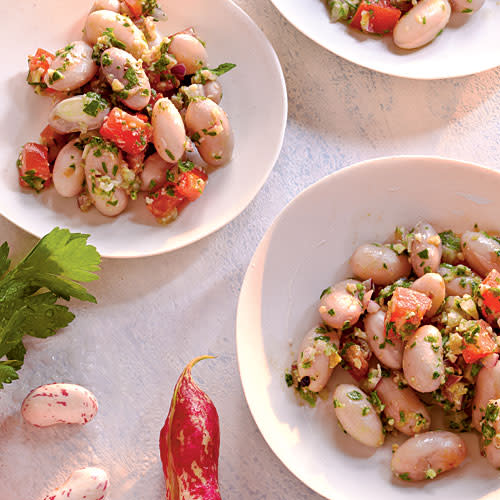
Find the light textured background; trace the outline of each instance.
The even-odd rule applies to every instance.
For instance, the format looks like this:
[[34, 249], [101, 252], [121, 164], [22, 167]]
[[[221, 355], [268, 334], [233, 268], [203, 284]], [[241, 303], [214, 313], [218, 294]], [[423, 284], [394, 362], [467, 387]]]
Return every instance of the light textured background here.
[[[193, 376], [214, 401], [220, 414], [221, 434], [220, 482], [223, 499], [312, 499], [319, 498], [290, 474], [272, 453], [258, 432], [245, 402], [239, 378], [235, 350], [235, 317], [239, 290], [248, 263], [267, 227], [288, 201], [313, 182], [335, 170], [364, 159], [393, 154], [432, 154], [474, 161], [496, 168], [500, 151], [499, 117], [500, 113], [500, 69], [461, 79], [431, 82], [398, 79], [359, 68], [320, 48], [287, 23], [267, 0], [238, 0], [238, 4], [252, 17], [270, 39], [282, 63], [288, 87], [289, 119], [282, 153], [265, 187], [243, 214], [218, 233], [175, 253], [153, 258], [103, 262], [101, 279], [89, 287], [99, 300], [99, 305], [72, 303], [77, 319], [65, 332], [45, 341], [30, 341], [21, 379], [0, 392], [0, 500], [36, 500], [63, 481], [75, 468], [91, 465], [104, 466], [112, 478], [111, 500], [159, 500], [165, 497], [156, 439], [168, 410], [173, 387], [185, 363], [195, 356], [206, 353], [218, 355], [217, 359], [205, 361], [196, 367]], [[100, 413], [91, 424], [81, 428], [63, 427], [42, 430], [31, 428], [22, 422], [19, 412], [21, 401], [31, 388], [53, 381], [77, 382], [94, 391], [100, 401]], [[0, 218], [1, 240], [9, 240], [17, 260], [35, 243], [35, 239]], [[264, 91], [265, 75], [249, 75]]]

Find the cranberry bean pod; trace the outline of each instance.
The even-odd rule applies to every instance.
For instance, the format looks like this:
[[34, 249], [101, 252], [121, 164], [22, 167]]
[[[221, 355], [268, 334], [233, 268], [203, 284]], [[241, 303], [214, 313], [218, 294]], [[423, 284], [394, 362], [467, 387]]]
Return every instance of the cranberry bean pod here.
[[334, 393], [334, 403], [336, 416], [344, 429], [349, 435], [361, 443], [371, 447], [378, 447], [382, 445], [384, 441], [384, 437], [381, 420], [364, 392], [356, 386], [351, 384], [341, 384], [336, 389]]
[[109, 480], [105, 471], [101, 469], [93, 467], [88, 467], [74, 472], [65, 483], [45, 496], [43, 500], [74, 500], [103, 500], [106, 498], [109, 485]]
[[[204, 161], [210, 165], [215, 166], [223, 166], [231, 160], [234, 144], [233, 133], [227, 115], [221, 107], [212, 100], [206, 98], [191, 101], [188, 106], [185, 117], [186, 126], [188, 133], [196, 144], [199, 152]], [[195, 141], [193, 137], [197, 138]]]
[[461, 238], [461, 246], [467, 264], [476, 272], [484, 278], [493, 268], [500, 272], [500, 243], [485, 234], [478, 232], [466, 231]]
[[67, 92], [75, 90], [81, 87], [87, 83], [94, 77], [97, 72], [97, 66], [92, 58], [93, 49], [86, 43], [82, 41], [77, 41], [67, 45], [67, 46], [56, 53], [56, 57], [52, 63], [44, 79], [46, 85], [52, 89], [63, 92]]
[[432, 300], [432, 305], [425, 315], [426, 318], [431, 318], [435, 315], [445, 299], [446, 291], [445, 283], [441, 275], [436, 273], [427, 273], [420, 277], [412, 284], [410, 288], [425, 294]]
[[192, 74], [196, 72], [197, 70], [207, 66], [208, 62], [208, 55], [206, 50], [202, 43], [193, 35], [185, 33], [180, 33], [173, 37], [169, 46], [168, 51], [177, 61], [177, 62], [185, 65], [187, 75]]
[[394, 427], [405, 435], [412, 436], [418, 433], [425, 432], [430, 428], [431, 420], [430, 414], [427, 410], [425, 405], [411, 388], [407, 387], [401, 388], [389, 377], [383, 377], [376, 387], [376, 391], [382, 402], [385, 406], [384, 413], [387, 417], [394, 419]]
[[432, 41], [444, 28], [448, 24], [451, 13], [451, 8], [448, 0], [422, 0], [400, 18], [395, 27], [393, 33], [394, 44], [403, 49], [413, 49], [421, 47]]
[[143, 110], [148, 104], [151, 97], [151, 89], [149, 80], [143, 68], [141, 63], [127, 52], [123, 50], [113, 47], [104, 51], [101, 57], [101, 66], [103, 74], [113, 89], [117, 92], [122, 103], [134, 110]]
[[317, 327], [309, 331], [303, 339], [299, 352], [297, 364], [300, 381], [307, 377], [311, 382], [307, 385], [301, 384], [312, 392], [320, 392], [327, 384], [335, 367], [341, 359], [337, 353], [339, 345], [340, 335], [336, 332], [324, 332], [325, 328]]
[[[409, 247], [410, 259], [415, 274], [419, 277], [428, 272], [437, 272], [441, 261], [442, 251], [442, 247], [441, 240], [438, 234], [430, 224], [426, 222], [418, 222], [415, 227]], [[443, 2], [448, 0], [439, 0]]]
[[344, 280], [329, 288], [324, 291], [320, 300], [319, 311], [322, 321], [332, 328], [346, 328], [355, 324], [367, 306], [360, 299], [356, 287], [362, 287], [361, 281], [353, 280]]
[[489, 368], [483, 367], [477, 376], [474, 396], [472, 404], [472, 426], [479, 432], [481, 432], [481, 420], [484, 415], [487, 405], [490, 400], [495, 400], [500, 398], [500, 363], [497, 362], [494, 366]]
[[407, 440], [397, 449], [392, 458], [391, 464], [393, 473], [402, 479], [417, 481], [433, 478], [439, 474], [450, 470], [457, 467], [464, 461], [467, 452], [466, 445], [463, 439], [456, 434], [445, 431], [432, 431], [417, 435]]
[[91, 421], [98, 411], [98, 405], [95, 396], [85, 388], [74, 384], [57, 383], [41, 386], [31, 391], [22, 403], [21, 412], [25, 421], [37, 427], [46, 427], [61, 423], [66, 424], [85, 424]]
[[403, 356], [403, 369], [405, 377], [408, 383], [413, 389], [424, 393], [431, 392], [439, 388], [443, 379], [444, 371], [442, 340], [441, 332], [435, 327], [431, 325], [424, 325], [416, 330], [413, 334], [406, 338]]
[[402, 365], [403, 347], [402, 341], [398, 338], [391, 341], [392, 343], [386, 342], [385, 321], [385, 313], [382, 309], [375, 313], [366, 315], [364, 319], [364, 325], [367, 336], [367, 341], [371, 349], [376, 357], [382, 364], [388, 368], [396, 370], [401, 369]]
[[372, 279], [375, 284], [384, 286], [391, 284], [398, 279], [409, 276], [411, 269], [407, 256], [399, 255], [391, 249], [385, 246], [373, 244], [363, 244], [355, 250], [350, 260], [350, 266], [355, 276], [363, 280]]
[[130, 18], [107, 10], [97, 10], [88, 16], [84, 30], [87, 40], [91, 46], [95, 45], [98, 39], [107, 28], [113, 29], [114, 37], [125, 45], [125, 49], [135, 57], [140, 58], [149, 48], [144, 35], [140, 29], [132, 22]]
[[176, 162], [181, 159], [184, 153], [186, 132], [182, 118], [179, 112], [172, 102], [167, 98], [161, 98], [155, 104], [152, 116], [153, 136], [153, 140], [156, 150], [162, 159], [167, 162]]
[[74, 145], [79, 141], [75, 139], [65, 145], [60, 151], [55, 162], [53, 172], [53, 182], [56, 190], [62, 197], [73, 197], [77, 195], [82, 191], [85, 175], [82, 158], [82, 151]]
[[85, 132], [98, 129], [102, 126], [105, 118], [110, 112], [110, 107], [106, 105], [105, 109], [99, 110], [96, 116], [89, 115], [84, 110], [92, 99], [84, 95], [79, 95], [64, 100], [58, 103], [52, 110], [49, 116], [49, 123], [59, 134], [67, 134], [75, 132]]

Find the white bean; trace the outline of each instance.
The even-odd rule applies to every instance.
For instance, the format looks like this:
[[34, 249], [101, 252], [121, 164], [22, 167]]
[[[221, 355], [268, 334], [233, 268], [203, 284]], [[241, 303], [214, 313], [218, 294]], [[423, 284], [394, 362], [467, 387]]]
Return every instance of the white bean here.
[[481, 432], [481, 420], [484, 415], [487, 405], [490, 400], [495, 400], [500, 398], [500, 363], [497, 362], [494, 366], [488, 368], [484, 367], [480, 370], [476, 380], [476, 384], [473, 401], [472, 402], [472, 426], [479, 432]]
[[441, 240], [438, 234], [430, 224], [426, 222], [418, 222], [415, 227], [409, 247], [410, 259], [415, 274], [419, 277], [426, 273], [430, 272], [437, 273], [440, 264], [442, 253], [442, 247]]
[[119, 98], [125, 105], [134, 110], [141, 110], [147, 106], [150, 100], [151, 94], [151, 89], [149, 80], [140, 62], [138, 61], [126, 51], [114, 47], [104, 51], [101, 57], [101, 65], [102, 71], [108, 82], [118, 94]]
[[174, 165], [166, 163], [157, 153], [155, 153], [147, 158], [144, 164], [144, 168], [140, 175], [141, 181], [141, 191], [149, 192], [154, 191], [163, 186], [166, 182], [166, 171]]
[[95, 0], [94, 4], [90, 12], [93, 12], [99, 10], [105, 10], [112, 11], [118, 13], [120, 12], [120, 0]]
[[79, 385], [63, 383], [53, 383], [55, 384], [43, 385], [31, 391], [22, 403], [21, 413], [25, 421], [37, 427], [46, 427], [61, 423], [66, 424], [78, 424], [82, 425], [92, 421], [98, 410], [98, 406], [96, 398], [90, 391]]
[[53, 172], [53, 182], [56, 190], [62, 197], [73, 197], [79, 194], [82, 190], [85, 176], [82, 158], [82, 150], [74, 145], [80, 140], [74, 139], [65, 145], [60, 151], [55, 162]]
[[85, 132], [98, 129], [102, 126], [105, 118], [110, 112], [109, 106], [102, 100], [102, 109], [98, 110], [96, 116], [85, 111], [86, 107], [95, 99], [90, 95], [86, 94], [72, 97], [59, 102], [52, 110], [49, 116], [49, 123], [59, 134], [67, 134], [75, 132]]
[[184, 155], [186, 134], [183, 121], [179, 112], [173, 103], [167, 98], [162, 98], [157, 101], [154, 107], [152, 116], [153, 136], [153, 140], [156, 150], [162, 159], [169, 163], [177, 162]]
[[185, 158], [188, 160], [193, 162], [196, 166], [205, 168], [209, 165], [204, 161], [199, 152], [195, 144], [190, 138], [186, 136], [185, 151]]
[[417, 5], [413, 7], [404, 15], [400, 19], [394, 28], [393, 35], [394, 43], [399, 47], [405, 49], [414, 49], [425, 45], [433, 40], [444, 28], [447, 25], [450, 18], [451, 8], [448, 0], [421, 0]]
[[375, 284], [384, 286], [391, 284], [398, 279], [408, 277], [411, 271], [411, 267], [408, 260], [407, 256], [399, 255], [390, 248], [381, 245], [371, 244], [363, 244], [357, 248], [351, 257], [350, 264], [353, 274], [363, 280], [372, 279]]
[[427, 431], [430, 427], [431, 421], [431, 417], [424, 404], [418, 397], [414, 391], [409, 387], [399, 388], [392, 378], [387, 377], [383, 377], [376, 387], [376, 391], [383, 404], [385, 405], [384, 412], [387, 417], [394, 419], [394, 427], [405, 435], [412, 436], [418, 433]]
[[217, 80], [207, 82], [203, 85], [204, 95], [208, 98], [215, 102], [216, 104], [220, 104], [223, 94], [221, 85]]
[[[344, 280], [331, 287], [327, 288], [321, 295], [319, 308], [318, 310], [323, 322], [333, 328], [347, 328], [354, 325], [358, 321], [360, 316], [367, 306], [365, 288], [358, 280]], [[360, 299], [363, 294], [363, 300]]]
[[463, 265], [457, 266], [451, 266], [443, 263], [438, 270], [439, 274], [444, 278], [445, 286], [446, 296], [456, 296], [463, 297], [465, 294], [473, 296], [473, 289], [478, 286], [481, 280], [476, 274], [471, 271], [471, 269]]
[[435, 315], [445, 299], [446, 291], [445, 283], [441, 275], [436, 273], [427, 273], [420, 277], [412, 284], [410, 288], [425, 294], [432, 300], [432, 305], [425, 315], [426, 318], [431, 318]]
[[130, 18], [108, 10], [99, 10], [92, 13], [88, 16], [84, 30], [87, 40], [91, 46], [95, 45], [98, 39], [107, 28], [113, 29], [114, 37], [125, 45], [125, 49], [135, 57], [140, 58], [149, 48], [144, 35], [140, 29], [134, 24]]
[[88, 467], [74, 472], [65, 483], [45, 496], [43, 500], [66, 500], [69, 498], [72, 500], [103, 500], [106, 498], [109, 485], [109, 480], [105, 471], [101, 469], [93, 467]]
[[168, 51], [178, 62], [184, 64], [186, 70], [186, 74], [194, 74], [197, 70], [207, 66], [208, 60], [208, 55], [206, 50], [202, 43], [195, 37], [186, 33], [180, 33], [173, 37], [169, 46]]
[[[304, 338], [300, 348], [297, 363], [299, 378], [302, 381], [301, 386], [315, 392], [321, 391], [327, 384], [335, 367], [341, 360], [337, 352], [339, 345], [340, 335], [337, 331], [333, 332], [328, 332], [324, 327], [318, 326], [309, 331]], [[304, 383], [304, 377], [308, 377], [309, 384]]]
[[464, 440], [456, 434], [446, 431], [432, 431], [417, 435], [409, 439], [399, 446], [393, 455], [391, 465], [393, 473], [401, 479], [417, 481], [434, 478], [439, 474], [457, 467], [462, 463], [466, 456], [467, 450]]
[[381, 421], [373, 406], [364, 392], [356, 386], [351, 384], [341, 384], [335, 389], [334, 396], [334, 404], [336, 416], [344, 429], [349, 435], [366, 446], [374, 447], [378, 447], [382, 445], [384, 441], [384, 436]]
[[[205, 98], [191, 101], [188, 106], [185, 117], [186, 128], [190, 136], [196, 144], [201, 156], [208, 165], [219, 166], [225, 165], [231, 160], [234, 144], [233, 133], [227, 115], [221, 107], [212, 100]], [[193, 139], [196, 134], [197, 140]]]
[[458, 12], [466, 14], [472, 14], [479, 10], [484, 4], [486, 0], [451, 0], [451, 4], [452, 8], [455, 12]]
[[488, 235], [481, 232], [477, 232], [467, 231], [462, 235], [461, 240], [462, 251], [467, 264], [476, 272], [484, 278], [493, 268], [500, 272], [500, 243]]
[[92, 58], [93, 49], [86, 43], [82, 41], [77, 41], [68, 45], [64, 48], [56, 52], [56, 57], [47, 72], [44, 81], [47, 86], [52, 89], [63, 92], [68, 92], [79, 88], [89, 82], [95, 75], [98, 69]]
[[391, 343], [386, 342], [385, 321], [385, 313], [382, 309], [375, 313], [366, 315], [364, 319], [364, 325], [367, 336], [367, 341], [372, 351], [378, 360], [385, 366], [391, 369], [397, 370], [402, 368], [403, 344], [399, 337], [391, 340]]
[[492, 466], [498, 469], [500, 466], [500, 399], [495, 400], [491, 400], [488, 402], [487, 409], [481, 423], [483, 437], [482, 438], [482, 443], [484, 446], [484, 451], [487, 459]]
[[438, 389], [443, 379], [444, 371], [442, 340], [441, 332], [435, 327], [431, 325], [424, 325], [416, 330], [414, 333], [405, 339], [405, 346], [403, 354], [403, 369], [405, 377], [411, 387], [416, 390], [424, 393], [431, 392]]

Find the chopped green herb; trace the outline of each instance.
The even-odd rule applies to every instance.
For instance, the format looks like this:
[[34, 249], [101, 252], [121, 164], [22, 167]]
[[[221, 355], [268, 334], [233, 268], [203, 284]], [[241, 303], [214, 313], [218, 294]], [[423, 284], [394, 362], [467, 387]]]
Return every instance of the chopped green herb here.
[[361, 400], [363, 396], [362, 395], [359, 391], [355, 390], [348, 392], [347, 395], [350, 399], [354, 401]]
[[221, 76], [221, 75], [226, 73], [236, 67], [236, 64], [230, 63], [222, 63], [224, 64], [220, 64], [217, 68], [211, 69], [210, 70], [211, 72], [217, 76]]
[[96, 117], [100, 111], [105, 110], [108, 106], [108, 102], [98, 94], [94, 92], [88, 92], [85, 96], [83, 109], [84, 113], [85, 113], [91, 116]]
[[321, 292], [320, 299], [324, 297], [323, 296], [327, 294], [331, 294], [332, 290], [331, 291], [331, 287], [329, 287], [325, 289]]
[[428, 249], [425, 249], [417, 253], [418, 256], [423, 259], [427, 259], [429, 258], [429, 254]]
[[172, 161], [175, 160], [175, 156], [173, 154], [169, 149], [165, 149], [165, 152], [167, 155]]

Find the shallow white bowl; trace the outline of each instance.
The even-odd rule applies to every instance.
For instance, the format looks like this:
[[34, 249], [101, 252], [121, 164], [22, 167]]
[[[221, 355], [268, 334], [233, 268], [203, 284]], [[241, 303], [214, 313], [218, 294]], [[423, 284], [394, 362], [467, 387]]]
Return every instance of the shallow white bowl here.
[[285, 18], [305, 35], [328, 50], [352, 62], [374, 70], [396, 76], [418, 79], [437, 79], [463, 76], [477, 73], [500, 65], [500, 31], [497, 26], [500, 21], [500, 5], [494, 0], [487, 0], [481, 10], [471, 16], [464, 14], [453, 14], [449, 24], [438, 38], [428, 45], [418, 50], [408, 51], [396, 48], [390, 35], [382, 38], [361, 33], [350, 28], [344, 23], [331, 23], [324, 0], [271, 0]]
[[21, 146], [28, 141], [38, 141], [38, 136], [46, 125], [52, 99], [36, 96], [25, 82], [27, 71], [27, 56], [40, 47], [53, 51], [80, 37], [85, 17], [94, 1], [88, 0], [35, 0], [28, 2], [7, 2], [3, 7], [4, 21], [2, 29], [4, 45], [2, 77], [0, 83], [0, 165], [2, 180], [0, 191], [0, 213], [25, 230], [40, 237], [56, 226], [91, 234], [91, 241], [105, 257], [135, 257], [163, 253], [185, 246], [210, 234], [231, 221], [250, 203], [268, 177], [281, 149], [287, 114], [286, 90], [281, 67], [273, 49], [263, 33], [243, 11], [228, 0], [165, 0], [161, 2], [169, 19], [159, 25], [160, 32], [167, 35], [193, 25], [206, 44], [211, 67], [226, 62], [234, 62], [238, 66], [220, 79], [224, 89], [222, 105], [228, 114], [235, 134], [235, 152], [231, 163], [211, 174], [205, 194], [183, 212], [178, 220], [166, 227], [159, 226], [140, 200], [130, 204], [127, 212], [113, 219], [102, 216], [94, 210], [86, 214], [80, 212], [74, 199], [62, 199], [53, 188], [38, 196], [19, 187], [15, 162]]
[[[350, 275], [348, 259], [360, 243], [385, 240], [397, 225], [411, 226], [420, 219], [427, 219], [439, 229], [452, 228], [460, 232], [477, 224], [487, 230], [500, 228], [500, 173], [476, 165], [445, 159], [422, 157], [394, 157], [367, 161], [339, 171], [323, 179], [304, 191], [287, 206], [266, 233], [249, 266], [240, 295], [237, 318], [237, 350], [241, 379], [250, 410], [267, 443], [290, 471], [311, 488], [331, 500], [398, 500], [402, 498], [476, 500], [499, 487], [499, 474], [479, 454], [478, 435], [467, 435], [468, 457], [462, 467], [431, 482], [409, 485], [391, 476], [391, 440], [378, 450], [369, 449], [343, 434], [337, 425], [331, 401], [319, 401], [316, 409], [299, 405], [293, 391], [286, 387], [284, 376], [297, 352], [305, 332], [318, 323], [317, 304], [321, 290]], [[328, 389], [350, 378], [338, 367]]]

